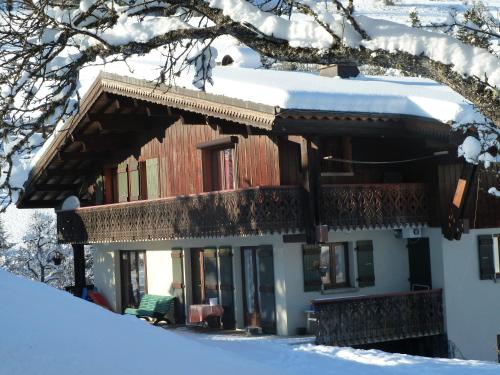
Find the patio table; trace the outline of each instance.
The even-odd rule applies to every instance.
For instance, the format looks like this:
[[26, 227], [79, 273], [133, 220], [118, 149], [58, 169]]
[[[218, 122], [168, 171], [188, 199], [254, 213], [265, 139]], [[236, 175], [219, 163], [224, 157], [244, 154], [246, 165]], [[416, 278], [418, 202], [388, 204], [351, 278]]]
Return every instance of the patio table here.
[[219, 305], [199, 304], [197, 305], [191, 305], [189, 308], [189, 323], [193, 324], [206, 322], [208, 317], [218, 317], [220, 322], [224, 312], [223, 306]]

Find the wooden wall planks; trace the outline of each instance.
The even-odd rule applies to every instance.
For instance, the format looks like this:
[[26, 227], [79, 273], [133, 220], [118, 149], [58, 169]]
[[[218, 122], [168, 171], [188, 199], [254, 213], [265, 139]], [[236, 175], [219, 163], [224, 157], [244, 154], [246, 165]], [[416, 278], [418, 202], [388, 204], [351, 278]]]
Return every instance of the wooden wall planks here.
[[[228, 136], [221, 135], [209, 125], [201, 124], [185, 124], [180, 120], [166, 129], [163, 139], [159, 140], [155, 138], [141, 148], [140, 159], [159, 158], [160, 197], [165, 197], [189, 194], [203, 193], [202, 151], [196, 148], [196, 144]], [[254, 186], [273, 186], [280, 185], [278, 146], [274, 140], [267, 136], [250, 136], [246, 138], [238, 135], [238, 142], [235, 147], [236, 163], [235, 172], [237, 177], [236, 188], [242, 188]]]

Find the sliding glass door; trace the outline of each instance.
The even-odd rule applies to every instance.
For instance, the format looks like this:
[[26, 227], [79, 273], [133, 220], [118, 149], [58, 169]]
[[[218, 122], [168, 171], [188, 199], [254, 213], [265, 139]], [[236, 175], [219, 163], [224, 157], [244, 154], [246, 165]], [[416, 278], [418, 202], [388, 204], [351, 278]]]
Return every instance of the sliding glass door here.
[[242, 247], [242, 265], [244, 308], [245, 326], [257, 326], [261, 327], [264, 333], [276, 333], [276, 317], [275, 302], [273, 252], [272, 246], [259, 246], [257, 247]]

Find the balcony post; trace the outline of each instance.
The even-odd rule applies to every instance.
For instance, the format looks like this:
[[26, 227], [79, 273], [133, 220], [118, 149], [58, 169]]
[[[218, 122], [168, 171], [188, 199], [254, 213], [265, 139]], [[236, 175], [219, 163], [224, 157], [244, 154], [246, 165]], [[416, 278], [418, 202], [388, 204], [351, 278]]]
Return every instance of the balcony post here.
[[74, 291], [75, 295], [80, 297], [83, 289], [86, 285], [85, 270], [85, 266], [84, 245], [82, 244], [72, 244], [74, 260], [74, 287], [75, 287]]
[[314, 244], [318, 242], [316, 231], [316, 227], [319, 223], [319, 195], [320, 189], [319, 160], [319, 150], [316, 139], [302, 137], [300, 145], [301, 155], [301, 173], [303, 192], [303, 207], [306, 241], [309, 244]]
[[476, 175], [477, 167], [475, 164], [468, 163], [464, 161], [462, 169], [461, 176], [458, 181], [454, 196], [449, 209], [448, 221], [443, 228], [444, 237], [449, 240], [460, 240], [461, 236], [464, 231], [464, 225], [463, 220], [472, 188], [472, 184]]

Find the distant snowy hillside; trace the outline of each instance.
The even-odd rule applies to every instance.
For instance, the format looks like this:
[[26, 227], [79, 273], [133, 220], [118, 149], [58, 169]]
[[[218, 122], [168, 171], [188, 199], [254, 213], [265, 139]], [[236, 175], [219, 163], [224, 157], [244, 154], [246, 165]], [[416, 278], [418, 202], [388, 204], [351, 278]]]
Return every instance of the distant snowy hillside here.
[[500, 365], [476, 361], [442, 360], [402, 355], [393, 355], [373, 350], [369, 351], [302, 344], [287, 345], [296, 340], [269, 338], [251, 338], [197, 334], [192, 334], [183, 329], [167, 330], [152, 326], [135, 318], [118, 315], [85, 301], [47, 286], [17, 277], [0, 270], [0, 300], [6, 302], [0, 310], [0, 375], [78, 375], [82, 374], [133, 375], [171, 374], [180, 375], [211, 374], [266, 375], [304, 375], [348, 375], [394, 374], [415, 375], [431, 374], [456, 375], [487, 375], [500, 374]]
[[[454, 9], [458, 12], [463, 12], [472, 1], [456, 0], [393, 0], [395, 5], [384, 5], [384, 0], [354, 0], [356, 12], [374, 18], [384, 19], [400, 23], [404, 23], [409, 25], [409, 14], [413, 9], [417, 10], [419, 17], [423, 24], [444, 22], [448, 17], [450, 10]], [[500, 0], [481, 0], [487, 6], [494, 17], [500, 18]]]

